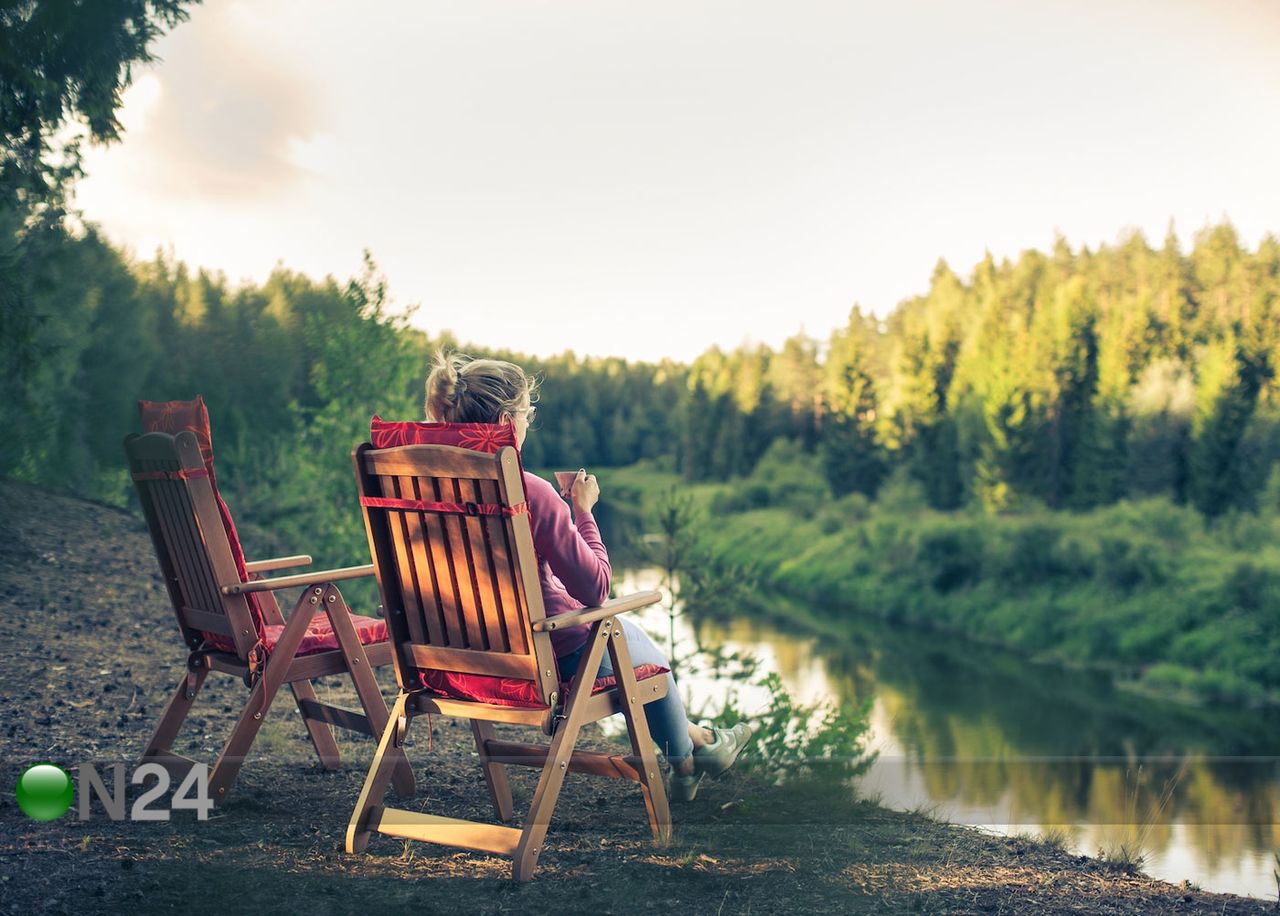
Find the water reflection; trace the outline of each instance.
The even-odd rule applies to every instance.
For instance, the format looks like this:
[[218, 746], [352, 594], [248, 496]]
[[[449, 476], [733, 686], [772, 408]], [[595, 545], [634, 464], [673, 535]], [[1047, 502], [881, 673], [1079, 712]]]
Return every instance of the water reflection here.
[[[1185, 708], [1120, 692], [1107, 676], [1035, 665], [1007, 653], [921, 632], [904, 632], [861, 617], [815, 623], [821, 632], [785, 623], [791, 616], [781, 604], [778, 617], [677, 618], [677, 655], [688, 651], [695, 639], [754, 656], [765, 671], [776, 671], [797, 700], [854, 703], [874, 693], [872, 745], [881, 755], [859, 783], [859, 790], [899, 809], [926, 808], [943, 819], [1007, 833], [1057, 828], [1079, 852], [1142, 853], [1146, 872], [1171, 881], [1191, 880], [1206, 889], [1275, 897], [1274, 857], [1280, 838], [1280, 712]], [[758, 692], [691, 671], [682, 677], [682, 688], [693, 709], [716, 706], [732, 693], [746, 709], [766, 701]], [[657, 570], [632, 570], [620, 578], [620, 591], [658, 586]], [[668, 640], [665, 612], [651, 607], [638, 620], [664, 646]]]

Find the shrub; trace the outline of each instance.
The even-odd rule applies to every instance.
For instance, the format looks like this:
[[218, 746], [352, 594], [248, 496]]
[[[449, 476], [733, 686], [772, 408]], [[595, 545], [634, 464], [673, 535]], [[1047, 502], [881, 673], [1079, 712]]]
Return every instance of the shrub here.
[[984, 548], [981, 529], [974, 525], [947, 525], [924, 530], [919, 537], [916, 557], [923, 575], [937, 592], [944, 594], [976, 582], [981, 578]]
[[850, 778], [866, 772], [877, 754], [868, 751], [870, 698], [857, 707], [834, 704], [798, 705], [787, 691], [778, 675], [771, 672], [756, 682], [768, 692], [770, 702], [768, 708], [753, 716], [746, 715], [731, 702], [711, 722], [718, 727], [728, 727], [745, 720], [756, 729], [753, 742], [739, 760], [739, 767], [765, 775], [779, 783], [814, 776]]
[[1142, 586], [1155, 586], [1164, 583], [1169, 576], [1168, 559], [1165, 549], [1155, 542], [1116, 535], [1103, 535], [1101, 539], [1100, 565], [1102, 574], [1106, 581], [1119, 589], [1130, 591]]
[[798, 444], [789, 440], [774, 440], [761, 457], [752, 473], [712, 499], [711, 508], [718, 513], [737, 513], [764, 508], [784, 508], [802, 515], [816, 515], [832, 502], [832, 495], [817, 457], [804, 451]]

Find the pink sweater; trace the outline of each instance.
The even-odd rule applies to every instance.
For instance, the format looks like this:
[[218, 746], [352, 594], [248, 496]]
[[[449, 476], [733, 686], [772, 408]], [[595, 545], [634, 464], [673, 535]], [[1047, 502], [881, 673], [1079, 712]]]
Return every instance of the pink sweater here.
[[[600, 605], [609, 598], [611, 566], [595, 520], [589, 512], [573, 513], [553, 484], [525, 471], [523, 476], [534, 543], [539, 559], [539, 576], [545, 609], [548, 617], [589, 606]], [[552, 631], [551, 638], [557, 657], [569, 654], [584, 644], [588, 636], [589, 624]]]

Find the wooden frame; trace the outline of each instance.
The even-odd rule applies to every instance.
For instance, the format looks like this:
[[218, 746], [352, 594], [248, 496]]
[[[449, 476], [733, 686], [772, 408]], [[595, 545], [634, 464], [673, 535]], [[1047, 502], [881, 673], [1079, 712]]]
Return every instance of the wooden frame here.
[[[506, 446], [493, 455], [442, 445], [414, 445], [376, 451], [366, 443], [352, 453], [372, 556], [391, 635], [399, 692], [348, 826], [345, 849], [350, 853], [365, 851], [373, 833], [501, 854], [513, 858], [513, 878], [524, 881], [533, 875], [566, 773], [579, 772], [634, 781], [639, 784], [655, 841], [667, 842], [671, 831], [670, 813], [656, 754], [643, 711], [644, 704], [667, 695], [666, 673], [637, 680], [618, 614], [660, 601], [660, 593], [649, 591], [551, 619], [545, 615], [523, 485], [515, 449]], [[542, 771], [522, 827], [496, 825], [386, 807], [382, 804], [403, 743], [416, 718], [427, 713], [470, 719], [480, 766], [498, 820], [512, 821], [514, 806], [506, 766], [536, 766]], [[422, 686], [422, 673], [434, 669], [529, 680], [534, 683], [541, 706], [524, 707], [446, 698]], [[620, 711], [624, 715], [632, 750], [627, 756], [574, 750], [582, 726]], [[590, 624], [588, 643], [564, 697], [549, 631], [575, 623]], [[492, 728], [495, 722], [537, 727], [550, 737], [549, 744], [499, 741]], [[606, 651], [616, 674], [615, 687], [592, 691]]]
[[[261, 580], [261, 572], [310, 564], [310, 556], [285, 557], [245, 564], [255, 581], [242, 583], [194, 434], [187, 431], [174, 436], [162, 432], [128, 436], [125, 451], [180, 630], [190, 650], [186, 669], [139, 761], [160, 763], [180, 778], [197, 761], [172, 751], [172, 745], [210, 670], [241, 677], [250, 688], [243, 711], [210, 772], [209, 793], [215, 806], [224, 803], [280, 688], [288, 684], [322, 767], [335, 770], [342, 761], [331, 727], [341, 727], [378, 737], [386, 727], [387, 709], [373, 671], [391, 662], [391, 643], [361, 644], [351, 620], [351, 612], [334, 582], [373, 572], [370, 566], [315, 572]], [[329, 674], [349, 674], [363, 710], [352, 710], [319, 702], [311, 679]], [[300, 656], [296, 655], [312, 620], [321, 613], [328, 617], [339, 648]], [[283, 625], [281, 636], [268, 656], [263, 650], [246, 593], [257, 593], [263, 625]], [[415, 789], [410, 765], [401, 753], [391, 761], [397, 793], [410, 796]], [[286, 622], [272, 591], [295, 586], [307, 586]], [[220, 635], [235, 650], [214, 648], [205, 634]]]

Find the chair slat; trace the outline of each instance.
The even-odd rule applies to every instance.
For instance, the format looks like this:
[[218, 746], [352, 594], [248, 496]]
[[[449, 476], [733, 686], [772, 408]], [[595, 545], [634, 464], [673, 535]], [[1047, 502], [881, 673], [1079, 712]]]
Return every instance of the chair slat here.
[[[441, 645], [463, 648], [467, 646], [460, 610], [454, 570], [450, 561], [447, 537], [441, 516], [431, 513], [422, 513], [423, 522], [429, 549], [431, 568], [435, 578], [438, 599], [445, 630], [445, 638]], [[438, 481], [428, 477], [419, 491], [419, 498], [425, 501], [441, 501], [442, 497]]]
[[[459, 611], [467, 641], [465, 647], [481, 650], [486, 648], [484, 629], [480, 616], [474, 580], [474, 570], [467, 532], [466, 518], [455, 515], [446, 515], [443, 520], [448, 540], [448, 553], [458, 591]], [[462, 501], [461, 490], [457, 478], [445, 481], [437, 478], [445, 500]]]
[[[473, 579], [486, 633], [487, 644], [492, 650], [509, 651], [509, 644], [502, 621], [500, 602], [494, 569], [489, 529], [484, 520], [501, 518], [493, 516], [467, 518], [467, 531], [471, 548]], [[473, 479], [460, 482], [461, 499], [479, 504], [498, 503], [497, 499], [488, 499], [482, 487], [483, 481]]]
[[[430, 643], [434, 645], [447, 645], [449, 639], [441, 588], [450, 588], [447, 571], [443, 571], [445, 585], [441, 586], [441, 572], [436, 569], [434, 558], [429, 548], [428, 515], [420, 512], [405, 512], [411, 519], [410, 526], [412, 534], [410, 542], [414, 565], [418, 578], [417, 588], [422, 600], [424, 618]], [[432, 497], [430, 488], [424, 489], [420, 481], [415, 478], [398, 478], [403, 498], [431, 501]]]
[[[223, 608], [210, 581], [207, 565], [201, 563], [194, 546], [196, 536], [189, 525], [183, 525], [184, 513], [178, 497], [176, 481], [156, 480], [144, 483], [160, 513], [163, 533], [171, 556], [179, 572], [180, 587], [183, 592], [186, 606], [212, 613], [222, 613]], [[148, 470], [176, 470], [176, 464], [168, 461], [168, 467], [155, 467]], [[185, 514], [190, 518], [189, 504]]]
[[415, 664], [420, 667], [474, 674], [526, 679], [532, 680], [536, 673], [536, 660], [529, 656], [521, 656], [485, 650], [413, 645], [409, 648]]
[[[501, 517], [486, 517], [485, 523], [490, 551], [491, 569], [497, 584], [496, 593], [499, 614], [510, 651], [526, 655], [530, 650], [524, 627], [508, 533], [509, 523]], [[481, 481], [479, 486], [485, 502], [497, 503], [501, 501], [498, 483], [494, 481]]]
[[[530, 653], [541, 661], [537, 674], [542, 696], [546, 698], [558, 690], [559, 685], [555, 670], [555, 656], [549, 633], [534, 633], [530, 627], [534, 621], [545, 619], [545, 611], [539, 578], [537, 554], [533, 543], [530, 519], [526, 513], [505, 518], [514, 574], [521, 607], [521, 623], [530, 639]], [[504, 449], [498, 453], [501, 468], [500, 491], [504, 502], [511, 505], [524, 499], [524, 487], [520, 469], [514, 449]]]
[[175, 514], [180, 537], [194, 574], [197, 588], [201, 596], [200, 609], [226, 616], [218, 582], [208, 558], [203, 533], [199, 527], [194, 509], [185, 486], [177, 481], [162, 481], [162, 487], [170, 499]]
[[[496, 479], [498, 471], [491, 455], [457, 447], [432, 445], [425, 446], [415, 445], [368, 452], [365, 457], [366, 470], [376, 475], [403, 476], [438, 476], [452, 478]], [[422, 463], [425, 457], [430, 464]]]
[[[409, 546], [413, 540], [409, 519], [402, 513], [391, 513], [388, 519], [390, 533], [395, 546], [396, 567], [400, 588], [400, 598], [410, 636], [416, 642], [425, 641], [423, 625], [424, 604], [417, 587], [418, 577], [413, 565], [413, 552]], [[396, 478], [382, 478], [381, 483], [383, 496], [402, 497], [400, 481]]]
[[[220, 583], [210, 559], [206, 542], [206, 533], [201, 530], [197, 513], [185, 484], [179, 481], [163, 481], [164, 485], [172, 500], [180, 531], [184, 537], [185, 548], [188, 552], [202, 598], [200, 609], [226, 616], [226, 600], [245, 601], [242, 597], [224, 599], [221, 594]], [[212, 536], [226, 537], [220, 517], [213, 522], [218, 526]]]
[[[154, 522], [155, 526], [152, 530], [153, 538], [158, 553], [162, 552], [162, 568], [165, 574], [172, 577], [168, 583], [180, 626], [185, 627], [190, 626], [177, 608], [199, 602], [192, 586], [193, 581], [183, 559], [179, 554], [175, 544], [176, 533], [173, 529], [171, 514], [157, 492], [153, 483], [140, 483], [141, 499]], [[155, 461], [137, 462], [136, 470], [144, 471], [158, 470], [162, 463]]]

